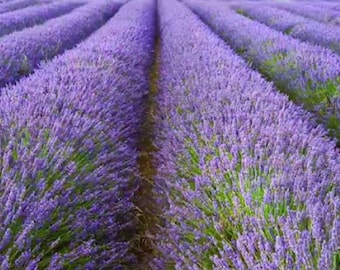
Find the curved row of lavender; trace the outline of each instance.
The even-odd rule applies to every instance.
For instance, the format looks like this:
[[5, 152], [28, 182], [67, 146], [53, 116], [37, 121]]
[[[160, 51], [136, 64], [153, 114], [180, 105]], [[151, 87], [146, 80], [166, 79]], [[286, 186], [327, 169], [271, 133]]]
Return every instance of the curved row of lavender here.
[[300, 16], [291, 13], [280, 9], [269, 7], [264, 7], [260, 5], [252, 3], [253, 4], [245, 3], [238, 3], [232, 6], [237, 12], [267, 25], [275, 29], [283, 32], [301, 40], [309, 42], [323, 46], [332, 50], [338, 54], [340, 54], [340, 28], [336, 26], [328, 25]]
[[0, 14], [3, 13], [12, 11], [24, 8], [31, 6], [36, 5], [40, 3], [46, 3], [51, 1], [46, 0], [42, 1], [36, 0], [13, 0], [15, 1], [10, 1], [3, 3], [0, 4]]
[[303, 3], [295, 3], [291, 2], [287, 3], [281, 2], [275, 2], [271, 3], [268, 3], [271, 5], [278, 8], [287, 10], [288, 11], [296, 14], [301, 15], [307, 18], [313, 19], [320, 22], [338, 25], [340, 25], [340, 11], [336, 10], [332, 10], [321, 7], [318, 7], [307, 5]]
[[305, 2], [308, 3], [308, 4], [313, 6], [325, 8], [333, 10], [339, 10], [340, 12], [340, 6], [339, 2], [334, 2], [320, 1], [317, 1], [313, 2]]
[[0, 101], [0, 206], [0, 269], [137, 269], [127, 267], [136, 260], [131, 251], [135, 232], [135, 208], [130, 199], [139, 184], [136, 148], [139, 130], [144, 111], [144, 100], [149, 88], [148, 72], [153, 60], [155, 28], [155, 9], [153, 0], [133, 0], [128, 3], [104, 26], [76, 48], [65, 53], [14, 86], [3, 89]]
[[166, 225], [155, 240], [160, 253], [158, 258], [153, 261], [152, 268], [157, 270], [162, 269], [196, 270], [201, 269], [275, 270], [280, 269], [318, 269], [329, 270], [339, 261], [340, 233], [340, 153], [333, 142], [325, 137], [325, 132], [319, 125], [316, 129], [309, 113], [289, 101], [286, 96], [279, 93], [255, 71], [254, 71], [188, 9], [177, 1], [161, 0], [159, 6], [161, 49], [159, 92], [158, 102], [159, 114], [156, 127], [158, 152], [155, 157], [158, 167], [156, 195], [162, 194], [160, 204], [166, 205], [162, 219]]
[[13, 83], [22, 77], [31, 73], [38, 66], [41, 61], [50, 59], [63, 52], [67, 49], [70, 49], [80, 42], [105, 23], [108, 19], [114, 15], [121, 5], [121, 1], [101, 0], [76, 9], [70, 13], [48, 21], [44, 24], [40, 25], [10, 34], [0, 39], [0, 88], [5, 86], [6, 84]]
[[295, 102], [303, 105], [305, 109], [313, 113], [322, 124], [329, 130], [329, 134], [340, 140], [340, 57], [328, 49], [302, 42], [275, 30], [274, 30], [263, 24], [252, 20], [234, 12], [224, 2], [201, 2], [187, 1], [186, 3], [215, 31], [229, 43], [240, 55], [246, 59], [268, 78], [273, 81], [280, 90], [287, 94]]
[[82, 3], [73, 2], [67, 1], [62, 1], [49, 4], [40, 5], [29, 7], [16, 11], [10, 12], [0, 15], [0, 37], [8, 34], [12, 32], [21, 30], [25, 28], [34, 26], [35, 25], [41, 24], [50, 19], [58, 17], [65, 14], [82, 5]]

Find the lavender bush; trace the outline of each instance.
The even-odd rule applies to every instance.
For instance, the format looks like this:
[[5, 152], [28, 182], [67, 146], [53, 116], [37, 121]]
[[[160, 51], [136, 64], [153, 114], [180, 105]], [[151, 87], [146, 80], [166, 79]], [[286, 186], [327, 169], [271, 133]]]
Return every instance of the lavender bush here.
[[310, 18], [320, 22], [333, 24], [338, 25], [340, 24], [340, 11], [336, 10], [332, 10], [320, 7], [312, 6], [307, 5], [303, 3], [288, 3], [274, 2], [270, 4], [272, 5], [279, 8], [284, 9], [295, 14], [301, 15], [307, 18]]
[[321, 23], [287, 12], [287, 11], [269, 7], [263, 7], [262, 5], [254, 4], [239, 4], [233, 5], [237, 12], [267, 25], [275, 29], [283, 32], [301, 40], [309, 42], [329, 48], [338, 54], [340, 54], [340, 29], [336, 26], [328, 25]]
[[118, 2], [107, 0], [101, 0], [81, 7], [66, 15], [50, 20], [43, 24], [19, 32], [15, 32], [0, 39], [0, 87], [4, 87], [7, 84], [15, 82], [23, 76], [30, 74], [38, 65], [42, 60], [48, 60], [70, 48], [74, 47], [77, 43], [84, 39], [94, 31], [104, 24], [118, 9], [122, 5]]
[[81, 4], [76, 2], [62, 1], [58, 2], [44, 5], [39, 5], [26, 8], [21, 10], [10, 12], [0, 15], [0, 37], [15, 31], [21, 30], [27, 27], [31, 27], [38, 24], [41, 24], [48, 20], [65, 14], [80, 6]]
[[308, 4], [309, 4], [316, 7], [326, 8], [332, 10], [336, 10], [340, 11], [340, 4], [337, 2], [318, 1], [314, 1], [316, 2], [308, 2]]
[[20, 9], [39, 4], [40, 3], [47, 3], [51, 1], [46, 0], [42, 1], [36, 0], [12, 0], [14, 1], [10, 1], [3, 3], [0, 4], [0, 14], [3, 13], [12, 11]]
[[288, 94], [291, 99], [299, 104], [301, 104], [308, 110], [314, 113], [320, 123], [322, 123], [329, 130], [329, 134], [340, 140], [340, 57], [327, 49], [302, 42], [270, 28], [258, 22], [249, 19], [232, 11], [222, 2], [187, 2], [190, 7], [237, 51], [241, 55], [257, 68], [268, 78], [273, 81], [280, 90]]
[[156, 194], [163, 194], [159, 203], [166, 206], [161, 220], [166, 224], [156, 240], [160, 255], [153, 262], [152, 269], [208, 269], [262, 269], [334, 269], [340, 261], [340, 196], [340, 154], [334, 143], [325, 137], [325, 132], [319, 125], [316, 129], [310, 114], [288, 101], [287, 97], [279, 93], [256, 72], [252, 70], [220, 39], [209, 30], [199, 19], [182, 4], [172, 0], [161, 0], [159, 4], [161, 46], [157, 140], [159, 152], [155, 157], [158, 167]]
[[131, 252], [133, 239], [136, 232], [135, 208], [130, 199], [139, 184], [136, 147], [141, 119], [144, 113], [144, 100], [149, 88], [148, 71], [152, 62], [155, 30], [154, 0], [135, 0], [128, 3], [102, 28], [75, 49], [69, 51], [49, 63], [29, 77], [22, 80], [16, 85], [3, 89], [0, 101], [0, 172], [0, 269], [136, 269], [136, 259]]

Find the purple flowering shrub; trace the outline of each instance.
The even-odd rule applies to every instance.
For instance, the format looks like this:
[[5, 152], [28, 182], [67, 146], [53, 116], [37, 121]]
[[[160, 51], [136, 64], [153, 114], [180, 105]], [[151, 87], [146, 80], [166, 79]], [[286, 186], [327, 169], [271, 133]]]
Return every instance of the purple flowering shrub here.
[[270, 28], [258, 22], [252, 20], [234, 12], [228, 8], [226, 4], [222, 2], [189, 2], [188, 0], [187, 4], [191, 8], [221, 36], [227, 41], [230, 46], [253, 65], [263, 74], [268, 78], [273, 81], [278, 88], [285, 93], [295, 102], [303, 105], [306, 110], [311, 111], [324, 126], [329, 130], [329, 134], [339, 140], [340, 136], [339, 100], [340, 98], [340, 57], [327, 49], [302, 42]]
[[43, 61], [49, 60], [68, 49], [72, 48], [79, 42], [83, 40], [105, 23], [108, 19], [114, 15], [121, 5], [120, 2], [105, 0], [100, 0], [76, 9], [70, 13], [51, 20], [43, 24], [17, 32], [8, 35], [0, 39], [0, 88], [7, 84], [14, 83], [22, 77], [28, 75]]
[[0, 4], [0, 14], [16, 10], [39, 4], [51, 2], [47, 0], [46, 1], [32, 0], [12, 0], [14, 1], [10, 1], [3, 3]]
[[14, 269], [124, 269], [137, 262], [132, 250], [136, 229], [136, 209], [132, 202], [133, 195], [140, 183], [137, 166], [137, 146], [140, 127], [144, 111], [144, 101], [149, 89], [148, 72], [153, 61], [155, 26], [155, 3], [151, 0], [135, 0], [128, 3], [104, 26], [77, 47], [60, 56], [14, 86], [3, 88], [0, 100], [0, 172], [0, 232], [0, 266], [1, 270]]
[[286, 3], [274, 2], [269, 4], [272, 5], [281, 9], [284, 9], [295, 14], [301, 15], [307, 18], [308, 18], [325, 23], [333, 24], [335, 25], [339, 25], [340, 21], [339, 22], [340, 16], [340, 10], [329, 9], [322, 7], [318, 6], [311, 6], [305, 3]]
[[0, 37], [15, 31], [21, 30], [27, 27], [31, 27], [38, 24], [41, 24], [48, 20], [65, 14], [82, 5], [81, 3], [73, 2], [67, 2], [59, 2], [48, 4], [29, 7], [21, 10], [10, 12], [0, 15]]
[[267, 25], [279, 31], [281, 31], [303, 41], [309, 42], [323, 46], [332, 50], [338, 54], [340, 54], [340, 29], [336, 26], [323, 24], [301, 16], [293, 14], [287, 11], [267, 6], [259, 6], [258, 4], [238, 3], [232, 6], [237, 12]]
[[332, 10], [340, 11], [340, 4], [337, 2], [318, 1], [309, 3], [311, 5], [316, 7], [320, 7]]
[[292, 103], [254, 71], [188, 9], [177, 1], [159, 1], [160, 33], [161, 45], [157, 140], [159, 151], [155, 157], [158, 167], [155, 192], [160, 198], [158, 202], [166, 207], [161, 218], [164, 225], [156, 240], [159, 256], [151, 264], [152, 269], [305, 269], [333, 269], [340, 261], [340, 218], [340, 154], [333, 141], [328, 140], [322, 127], [316, 126], [310, 114]]

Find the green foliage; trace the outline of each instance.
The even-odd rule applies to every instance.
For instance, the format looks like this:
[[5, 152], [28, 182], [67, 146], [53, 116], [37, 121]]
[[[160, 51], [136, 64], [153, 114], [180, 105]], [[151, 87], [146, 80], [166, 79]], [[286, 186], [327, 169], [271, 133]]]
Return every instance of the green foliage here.
[[23, 55], [23, 56], [20, 68], [17, 70], [19, 71], [17, 71], [20, 76], [25, 76], [29, 74], [30, 74], [31, 70], [31, 67], [30, 66], [28, 57], [25, 55]]
[[[187, 202], [180, 190], [172, 194], [179, 201], [183, 200], [181, 204], [184, 208], [188, 205], [195, 207], [203, 215], [193, 219], [187, 219], [184, 224], [193, 229], [183, 236], [183, 241], [195, 245], [209, 245], [205, 253], [199, 255], [200, 260], [199, 264], [202, 269], [213, 270], [213, 264], [211, 259], [225, 245], [233, 246], [233, 242], [237, 240], [243, 232], [248, 217], [263, 216], [263, 227], [253, 228], [259, 231], [267, 241], [275, 243], [277, 236], [283, 236], [279, 222], [279, 218], [288, 215], [288, 211], [305, 211], [305, 206], [294, 199], [293, 195], [280, 201], [270, 202], [264, 202], [267, 192], [274, 192], [272, 185], [272, 176], [276, 173], [274, 170], [264, 171], [256, 164], [248, 168], [246, 175], [243, 163], [243, 156], [241, 152], [234, 154], [227, 152], [221, 153], [219, 148], [215, 147], [216, 136], [208, 140], [201, 137], [198, 127], [196, 131], [198, 139], [195, 143], [188, 137], [185, 141], [185, 150], [179, 157], [177, 161], [179, 177], [186, 179], [190, 190], [203, 195]], [[202, 166], [206, 165], [215, 157], [221, 157], [221, 154], [232, 162], [236, 162], [234, 169], [225, 171], [216, 171], [212, 174], [203, 170]], [[312, 223], [308, 218], [298, 224], [300, 231], [311, 230]], [[209, 184], [198, 187], [195, 183], [195, 177], [204, 176], [209, 178]], [[200, 239], [195, 238], [194, 230], [204, 232]], [[199, 149], [203, 147], [210, 150], [204, 157]], [[172, 222], [180, 226], [183, 221], [179, 221], [174, 216]], [[250, 195], [251, 200], [250, 205], [244, 194]], [[254, 255], [260, 259], [260, 250]], [[215, 178], [216, 173], [221, 175], [219, 179]], [[211, 238], [215, 240], [215, 244], [211, 244]], [[300, 155], [306, 155], [305, 150]], [[232, 262], [229, 262], [232, 269]]]

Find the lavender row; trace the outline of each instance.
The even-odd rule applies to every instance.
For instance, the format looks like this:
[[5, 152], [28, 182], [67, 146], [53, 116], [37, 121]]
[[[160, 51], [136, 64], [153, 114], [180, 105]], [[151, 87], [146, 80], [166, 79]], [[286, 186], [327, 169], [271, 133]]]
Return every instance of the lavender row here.
[[317, 7], [327, 8], [328, 9], [335, 10], [339, 11], [340, 9], [340, 4], [336, 2], [318, 1], [314, 2], [305, 2], [308, 3], [310, 5]]
[[37, 0], [13, 0], [15, 1], [10, 1], [3, 3], [0, 4], [0, 14], [3, 13], [12, 11], [20, 9], [39, 4], [40, 3], [45, 3], [49, 1], [42, 1], [44, 2]]
[[135, 0], [128, 3], [102, 28], [78, 47], [55, 59], [31, 76], [20, 81], [17, 85], [3, 89], [0, 101], [0, 143], [1, 169], [0, 188], [0, 265], [1, 270], [17, 269], [136, 269], [131, 265], [137, 261], [132, 252], [132, 246], [136, 230], [135, 206], [130, 202], [139, 184], [137, 168], [137, 148], [138, 134], [144, 112], [144, 101], [148, 91], [148, 70], [152, 63], [155, 31], [154, 0]]
[[65, 1], [63, 2], [58, 2], [50, 4], [40, 5], [29, 7], [21, 10], [10, 12], [0, 15], [0, 37], [15, 31], [18, 31], [28, 27], [31, 27], [38, 24], [41, 24], [48, 20], [65, 14], [80, 6], [80, 3], [74, 2]]
[[256, 4], [244, 4], [240, 3], [233, 6], [237, 11], [237, 12], [267, 25], [275, 29], [283, 32], [301, 40], [323, 46], [332, 50], [338, 54], [340, 54], [340, 29], [336, 26], [328, 25], [311, 20], [291, 13], [284, 10], [268, 7], [263, 7]]
[[274, 82], [279, 89], [287, 94], [295, 102], [303, 105], [305, 109], [313, 113], [317, 118], [329, 131], [330, 135], [335, 137], [340, 141], [340, 57], [329, 50], [321, 47], [305, 43], [272, 29], [261, 23], [249, 19], [232, 11], [222, 2], [188, 2], [189, 6], [239, 53], [239, 54], [250, 62], [262, 73], [268, 78]]
[[158, 168], [156, 193], [162, 195], [159, 203], [166, 206], [162, 217], [165, 224], [156, 241], [160, 255], [153, 261], [152, 268], [157, 270], [162, 269], [221, 269], [322, 269], [329, 270], [339, 262], [340, 204], [340, 154], [334, 143], [325, 138], [325, 132], [319, 125], [316, 129], [309, 114], [289, 101], [286, 96], [279, 93], [255, 71], [251, 70], [243, 60], [234, 54], [232, 50], [183, 5], [176, 1], [162, 0], [159, 4], [161, 46], [160, 69], [157, 140], [159, 151], [155, 158]]
[[339, 25], [340, 23], [340, 11], [327, 9], [321, 7], [311, 6], [301, 3], [295, 3], [289, 2], [291, 3], [274, 2], [276, 3], [270, 3], [270, 6], [271, 5], [278, 8], [286, 10], [295, 14], [304, 16], [304, 17], [308, 18], [325, 23], [331, 23], [329, 24]]
[[13, 83], [18, 80], [23, 76], [30, 74], [38, 66], [41, 61], [51, 59], [64, 51], [73, 47], [103, 25], [118, 9], [122, 5], [118, 2], [107, 0], [101, 0], [76, 9], [69, 14], [50, 20], [44, 24], [29, 28], [19, 32], [15, 32], [0, 39], [0, 87], [4, 87], [6, 84]]

